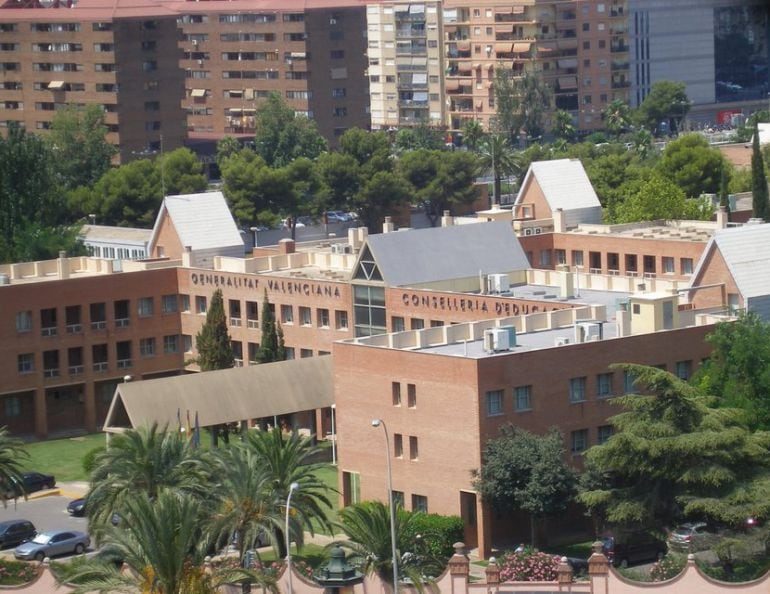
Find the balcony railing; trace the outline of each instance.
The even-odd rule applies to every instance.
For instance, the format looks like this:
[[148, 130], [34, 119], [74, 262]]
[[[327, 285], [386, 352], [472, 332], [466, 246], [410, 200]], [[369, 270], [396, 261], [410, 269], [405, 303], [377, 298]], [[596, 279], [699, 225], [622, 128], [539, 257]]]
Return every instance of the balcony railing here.
[[84, 371], [84, 366], [82, 365], [75, 365], [73, 366], [69, 366], [68, 370], [70, 375], [79, 375], [83, 373]]
[[93, 363], [93, 368], [94, 372], [106, 372], [108, 369], [108, 363], [107, 361], [103, 361], [101, 362], [97, 362]]
[[106, 321], [102, 320], [103, 321], [97, 321], [91, 322], [91, 329], [94, 330], [102, 330], [106, 329]]
[[49, 369], [44, 369], [44, 377], [47, 378], [54, 378], [59, 377], [59, 369], [57, 368], [53, 368]]
[[68, 334], [78, 334], [82, 333], [82, 324], [70, 324], [66, 326], [66, 330]]
[[41, 329], [41, 334], [42, 336], [47, 337], [56, 336], [58, 332], [56, 326], [51, 326], [53, 327], [45, 327]]
[[628, 52], [629, 50], [629, 45], [625, 44], [618, 44], [616, 45], [611, 45], [610, 49], [611, 53], [615, 53]]
[[121, 328], [128, 327], [130, 324], [130, 318], [119, 318], [115, 320], [115, 325], [117, 328]]
[[235, 317], [231, 317], [230, 320], [230, 325], [233, 326], [238, 327], [242, 326], [242, 323], [241, 318]]
[[131, 368], [132, 366], [132, 361], [129, 357], [129, 359], [118, 359], [117, 362], [117, 368], [120, 369], [124, 369]]

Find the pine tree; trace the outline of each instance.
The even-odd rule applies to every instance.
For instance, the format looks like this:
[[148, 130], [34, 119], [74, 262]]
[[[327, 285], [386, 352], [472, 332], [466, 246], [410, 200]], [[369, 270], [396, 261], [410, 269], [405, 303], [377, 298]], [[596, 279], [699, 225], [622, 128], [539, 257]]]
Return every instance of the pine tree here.
[[218, 288], [212, 296], [208, 310], [205, 323], [196, 337], [196, 346], [198, 353], [197, 361], [201, 371], [205, 371], [232, 368], [235, 362], [224, 309], [222, 291]]
[[286, 351], [284, 338], [284, 334], [280, 322], [276, 322], [277, 347], [276, 352], [276, 360], [281, 361], [286, 359]]
[[764, 165], [764, 161], [760, 149], [758, 124], [755, 123], [753, 142], [753, 150], [751, 162], [752, 170], [753, 216], [768, 221], [770, 218], [770, 202], [768, 196], [768, 185]]
[[274, 315], [269, 302], [266, 291], [263, 299], [261, 325], [261, 341], [257, 359], [259, 363], [268, 363], [278, 360], [278, 350], [279, 346], [278, 337]]

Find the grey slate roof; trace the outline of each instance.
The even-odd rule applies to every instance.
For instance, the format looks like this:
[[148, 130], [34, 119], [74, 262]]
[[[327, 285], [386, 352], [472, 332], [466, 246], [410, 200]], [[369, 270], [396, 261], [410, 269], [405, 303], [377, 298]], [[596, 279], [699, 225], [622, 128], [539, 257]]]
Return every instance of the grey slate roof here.
[[[524, 180], [520, 191], [516, 199], [516, 205], [523, 201], [523, 189], [527, 187], [529, 181], [532, 176], [537, 180], [552, 211], [559, 208], [564, 209], [567, 225], [571, 226], [583, 223], [600, 223], [602, 214], [600, 201], [579, 159], [560, 159], [548, 161], [538, 161], [531, 163]], [[570, 216], [571, 210], [575, 216]]]
[[510, 272], [529, 269], [529, 262], [509, 222], [498, 221], [414, 230], [407, 230], [369, 236], [367, 242], [384, 281], [390, 286], [407, 286], [439, 281], [475, 277], [481, 272], [485, 274]]
[[[233, 218], [222, 192], [217, 191], [194, 194], [166, 196], [161, 207], [161, 211], [166, 210], [178, 234], [182, 246], [189, 246], [194, 250], [204, 250], [235, 246], [243, 246], [243, 240]], [[156, 221], [156, 227], [161, 218], [160, 213]], [[155, 237], [156, 229], [153, 229], [153, 244]]]
[[156, 422], [161, 426], [177, 427], [177, 410], [181, 413], [183, 424], [188, 410], [193, 421], [197, 411], [201, 427], [327, 407], [334, 402], [331, 356], [320, 356], [230, 369], [118, 384], [105, 424], [105, 429], [116, 428], [121, 405], [126, 411], [132, 427]]
[[742, 296], [746, 299], [750, 298], [770, 295], [770, 224], [753, 224], [733, 228], [719, 229], [710, 240], [703, 252], [692, 278], [694, 283], [697, 283], [702, 269], [709, 254], [715, 249], [719, 250]]

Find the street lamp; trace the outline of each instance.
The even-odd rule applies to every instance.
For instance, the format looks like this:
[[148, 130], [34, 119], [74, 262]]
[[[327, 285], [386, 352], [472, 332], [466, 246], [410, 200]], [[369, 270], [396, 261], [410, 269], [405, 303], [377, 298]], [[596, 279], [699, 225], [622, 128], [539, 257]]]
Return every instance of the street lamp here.
[[331, 427], [332, 451], [332, 461], [333, 465], [337, 466], [336, 453], [336, 441], [335, 420], [336, 404], [331, 404]]
[[371, 422], [372, 427], [382, 427], [384, 431], [388, 481], [388, 497], [390, 512], [391, 540], [393, 572], [393, 581], [394, 593], [398, 593], [398, 571], [395, 526], [395, 504], [393, 495], [392, 480], [392, 474], [390, 458], [390, 445], [388, 433], [386, 425], [384, 421], [380, 419], [373, 419]]
[[289, 522], [291, 498], [294, 491], [299, 489], [299, 484], [296, 482], [291, 483], [286, 503], [285, 528], [285, 537], [287, 553], [286, 559], [287, 563], [289, 594], [293, 594], [292, 572], [291, 563], [290, 535], [289, 528]]
[[250, 227], [250, 231], [252, 231], [254, 239], [254, 247], [257, 247], [258, 243], [258, 238], [257, 233], [259, 229], [258, 227]]

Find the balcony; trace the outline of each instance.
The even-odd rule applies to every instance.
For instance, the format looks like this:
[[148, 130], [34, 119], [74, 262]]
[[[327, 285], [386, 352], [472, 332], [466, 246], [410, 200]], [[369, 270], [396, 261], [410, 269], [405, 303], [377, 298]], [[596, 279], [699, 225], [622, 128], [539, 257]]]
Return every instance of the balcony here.
[[621, 80], [619, 81], [615, 81], [613, 80], [611, 84], [611, 88], [614, 89], [620, 89], [629, 88], [630, 86], [630, 81]]
[[399, 106], [402, 107], [423, 109], [427, 109], [429, 106], [429, 102], [426, 100], [404, 99], [399, 99]]
[[418, 38], [422, 38], [426, 36], [426, 31], [424, 27], [411, 27], [407, 28], [400, 28], [396, 30], [396, 39], [405, 39], [417, 37]]
[[610, 48], [610, 52], [613, 53], [625, 53], [629, 51], [629, 45], [624, 43], [620, 44], [612, 44]]
[[629, 63], [628, 61], [622, 62], [616, 61], [612, 61], [611, 66], [611, 71], [627, 71], [629, 68]]

